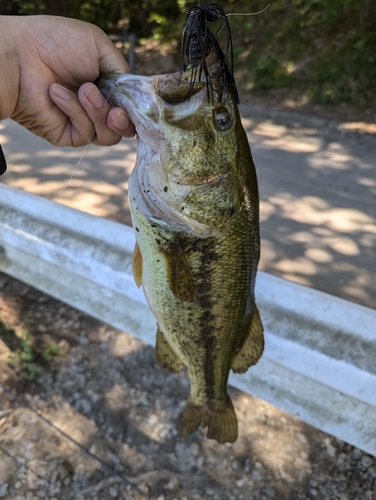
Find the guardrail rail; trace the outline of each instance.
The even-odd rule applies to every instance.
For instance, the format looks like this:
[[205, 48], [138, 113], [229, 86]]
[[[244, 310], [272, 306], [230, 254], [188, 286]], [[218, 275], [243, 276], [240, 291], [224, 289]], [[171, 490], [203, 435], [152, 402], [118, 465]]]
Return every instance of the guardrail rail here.
[[[376, 455], [376, 311], [259, 271], [256, 286], [256, 297], [265, 328], [266, 350], [258, 364], [243, 375], [230, 375], [230, 384], [243, 391], [266, 400], [306, 422], [371, 454]], [[155, 344], [156, 321], [149, 308], [143, 293], [134, 283], [132, 272], [132, 256], [135, 242], [132, 228], [124, 225], [89, 215], [13, 188], [0, 184], [0, 270], [96, 318], [133, 335], [152, 345]]]

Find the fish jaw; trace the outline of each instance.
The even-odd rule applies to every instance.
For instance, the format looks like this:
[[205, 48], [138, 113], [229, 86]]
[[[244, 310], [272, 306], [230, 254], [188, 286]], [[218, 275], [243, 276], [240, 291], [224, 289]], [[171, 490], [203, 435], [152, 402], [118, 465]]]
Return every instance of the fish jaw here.
[[155, 78], [130, 74], [120, 74], [112, 73], [100, 77], [96, 82], [96, 84], [106, 99], [113, 105], [118, 106], [126, 110], [131, 120], [134, 124], [138, 135], [141, 140], [148, 144], [153, 151], [157, 152], [163, 137], [160, 131], [159, 123], [160, 117], [160, 109], [158, 105], [155, 89]]
[[[191, 96], [191, 85], [187, 76], [176, 74], [150, 77], [128, 74], [113, 74], [102, 75], [95, 83], [110, 103], [125, 109], [135, 126], [138, 137], [138, 147], [137, 162], [131, 177], [130, 192], [131, 210], [133, 202], [145, 208], [143, 214], [149, 218], [157, 218], [185, 232], [205, 238], [221, 233], [215, 226], [191, 217], [186, 206], [186, 213], [181, 209], [193, 188], [201, 198], [211, 187], [207, 181], [207, 175], [202, 179], [198, 179], [195, 186], [195, 180], [178, 174], [181, 161], [178, 152], [172, 152], [171, 144], [181, 139], [179, 132], [180, 123], [189, 123], [192, 116], [194, 125], [197, 116], [202, 124], [205, 119], [207, 92], [204, 82], [194, 83]], [[220, 176], [214, 176], [215, 181], [221, 182]], [[186, 133], [192, 135], [192, 130]], [[170, 134], [176, 134], [173, 139]]]

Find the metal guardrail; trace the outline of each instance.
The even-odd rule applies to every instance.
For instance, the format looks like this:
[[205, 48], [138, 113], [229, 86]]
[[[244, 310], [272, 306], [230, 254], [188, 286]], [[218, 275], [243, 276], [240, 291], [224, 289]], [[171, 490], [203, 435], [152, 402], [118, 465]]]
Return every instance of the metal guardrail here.
[[[256, 296], [266, 333], [266, 350], [259, 363], [244, 375], [230, 375], [230, 385], [268, 401], [320, 429], [362, 449], [376, 456], [376, 311], [264, 273], [259, 271], [256, 288]], [[156, 321], [148, 307], [143, 292], [133, 283], [132, 260], [134, 236], [131, 228], [114, 222], [89, 215], [4, 185], [0, 185], [0, 270], [33, 286], [100, 320], [125, 331], [154, 346], [155, 341]]]

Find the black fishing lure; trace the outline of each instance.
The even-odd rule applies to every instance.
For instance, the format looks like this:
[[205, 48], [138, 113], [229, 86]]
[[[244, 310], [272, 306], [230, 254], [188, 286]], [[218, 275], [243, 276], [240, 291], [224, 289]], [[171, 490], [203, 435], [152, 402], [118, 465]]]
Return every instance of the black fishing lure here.
[[[202, 7], [198, 1], [198, 5], [191, 8], [188, 13], [186, 24], [182, 34], [182, 49], [183, 71], [189, 69], [193, 72], [191, 81], [192, 89], [196, 78], [200, 79], [203, 71], [207, 82], [208, 94], [208, 99], [213, 91], [210, 74], [207, 66], [206, 57], [213, 50], [220, 63], [222, 71], [222, 83], [226, 80], [232, 92], [237, 103], [239, 103], [239, 98], [233, 73], [233, 47], [230, 26], [226, 15], [223, 9], [220, 5], [213, 3], [205, 3]], [[225, 42], [223, 50], [217, 39], [218, 35], [224, 29], [225, 31]], [[220, 27], [215, 35], [211, 30], [207, 24], [217, 22], [220, 21]]]
[[7, 168], [7, 166], [4, 154], [2, 150], [1, 144], [0, 146], [0, 175], [4, 174], [6, 172]]

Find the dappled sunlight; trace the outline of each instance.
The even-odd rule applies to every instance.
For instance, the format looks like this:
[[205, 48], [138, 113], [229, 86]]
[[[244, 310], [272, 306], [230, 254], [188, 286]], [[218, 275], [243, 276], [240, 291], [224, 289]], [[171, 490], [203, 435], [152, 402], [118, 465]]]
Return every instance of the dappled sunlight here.
[[33, 169], [31, 165], [27, 164], [19, 164], [17, 165], [12, 167], [12, 170], [18, 174], [23, 174], [31, 172]]
[[376, 274], [375, 270], [376, 226], [376, 217], [359, 209], [333, 206], [328, 197], [310, 196], [295, 197], [289, 192], [274, 192], [274, 194], [261, 202], [261, 231], [262, 237], [260, 269], [307, 286], [311, 286], [372, 307], [376, 307]]
[[69, 148], [59, 149], [34, 136], [21, 127], [11, 121], [6, 121], [6, 126], [2, 123], [3, 135], [9, 140], [0, 142], [6, 145], [5, 152], [8, 164], [8, 173], [1, 178], [2, 182], [36, 195], [42, 196], [84, 212], [128, 224], [131, 223], [129, 211], [128, 192], [128, 179], [136, 160], [136, 140], [123, 140], [119, 144], [109, 148], [90, 145], [86, 148]]
[[324, 243], [327, 243], [329, 247], [330, 247], [337, 252], [344, 255], [349, 255], [355, 256], [361, 254], [358, 245], [354, 241], [349, 238], [339, 237], [334, 238], [323, 238]]
[[133, 354], [138, 352], [144, 348], [144, 344], [139, 340], [135, 338], [131, 337], [123, 336], [116, 337], [114, 342], [111, 342], [109, 350], [109, 354], [115, 357], [121, 357]]
[[292, 273], [297, 273], [303, 275], [312, 276], [316, 274], [318, 269], [314, 263], [309, 258], [299, 257], [295, 259], [284, 259], [275, 264], [275, 268], [281, 272]]
[[260, 200], [260, 222], [262, 222], [266, 221], [269, 217], [275, 213], [276, 209], [276, 208], [271, 202], [264, 200]]
[[287, 135], [283, 137], [270, 140], [263, 140], [264, 146], [276, 148], [280, 148], [287, 152], [292, 153], [315, 153], [319, 151], [321, 147], [321, 141], [316, 139], [307, 139], [297, 142], [295, 136]]
[[[280, 129], [281, 137], [272, 138], [269, 130], [263, 138], [259, 124], [253, 124], [249, 133], [259, 179], [261, 233], [262, 239], [260, 269], [304, 285], [309, 286], [376, 308], [376, 208], [375, 204], [376, 184], [374, 176], [363, 172], [373, 169], [375, 155], [367, 150], [361, 158], [358, 150], [350, 144], [319, 135], [313, 130], [291, 132]], [[300, 144], [306, 143], [319, 148], [316, 152], [305, 153], [303, 146], [299, 152]], [[289, 154], [289, 143], [291, 139], [295, 154]]]
[[[293, 128], [276, 123], [271, 119], [256, 119], [244, 118], [243, 122], [249, 137], [259, 179], [261, 231], [262, 239], [260, 269], [307, 286], [311, 286], [376, 308], [376, 206], [376, 180], [373, 174], [375, 154], [362, 150], [338, 137], [295, 124]], [[136, 140], [125, 140], [110, 148], [90, 146], [76, 150], [67, 148], [60, 150], [33, 136], [14, 123], [7, 121], [1, 124], [2, 142], [8, 162], [8, 173], [0, 179], [10, 185], [51, 199], [76, 209], [131, 225], [128, 196], [128, 179], [136, 160]]]
[[[64, 166], [60, 164], [61, 165], [43, 168], [43, 174], [45, 175], [62, 176], [66, 176], [67, 174], [67, 168], [71, 170], [72, 166], [68, 164]], [[79, 169], [74, 172], [74, 177], [86, 177], [88, 176], [88, 172]]]
[[376, 187], [376, 180], [374, 179], [367, 178], [361, 177], [362, 178], [358, 178], [357, 182], [361, 185], [368, 187]]
[[[303, 430], [304, 426], [298, 419], [290, 415], [286, 418], [286, 413], [271, 404], [244, 394], [239, 394], [235, 401], [239, 418], [239, 433], [247, 435], [252, 447], [252, 452], [258, 459], [251, 473], [254, 480], [259, 479], [266, 469], [273, 472], [276, 477], [288, 484], [303, 480], [306, 476], [312, 473], [309, 442]], [[241, 445], [234, 444], [235, 449]]]
[[[9, 141], [9, 139], [5, 136], [7, 135], [1, 134], [0, 135], [0, 144], [4, 145], [8, 143]], [[2, 126], [2, 130], [4, 127], [5, 126]]]
[[96, 193], [110, 195], [108, 196], [117, 195], [124, 195], [124, 190], [119, 187], [104, 181], [93, 181], [89, 180], [85, 185], [87, 185], [89, 189], [90, 190]]
[[362, 303], [366, 303], [370, 301], [370, 295], [363, 289], [358, 285], [360, 284], [353, 284], [355, 285], [347, 284], [349, 285], [344, 285], [342, 288], [343, 293], [347, 294], [349, 297], [353, 297], [355, 301]]
[[64, 193], [61, 193], [62, 197], [56, 197], [55, 200], [59, 203], [67, 205], [77, 210], [83, 211], [101, 217], [107, 217], [112, 210], [117, 207], [107, 205], [110, 197], [94, 193], [86, 192], [76, 192], [67, 189]]
[[322, 263], [328, 263], [333, 261], [334, 259], [332, 255], [328, 252], [322, 249], [316, 248], [310, 248], [306, 250], [304, 255], [309, 259], [315, 262]]
[[257, 135], [258, 133], [264, 137], [277, 139], [287, 133], [288, 128], [282, 125], [277, 125], [270, 121], [264, 121], [256, 124], [253, 128], [253, 133]]
[[132, 171], [136, 161], [136, 153], [129, 155], [127, 158], [115, 160], [106, 160], [106, 167], [117, 167], [125, 169], [128, 175], [130, 175], [131, 171]]
[[344, 130], [360, 132], [366, 132], [369, 134], [376, 134], [376, 123], [358, 122], [344, 122], [340, 124], [340, 129]]
[[331, 208], [328, 202], [324, 199], [312, 196], [307, 196], [297, 199], [292, 199], [291, 195], [284, 193], [281, 196], [273, 197], [269, 200], [276, 205], [284, 212], [286, 218], [301, 223], [315, 225], [324, 225], [336, 231], [348, 233], [361, 230], [365, 224], [373, 223], [375, 219], [358, 210], [346, 208]]
[[64, 402], [60, 409], [49, 414], [49, 419], [53, 424], [75, 440], [83, 445], [86, 445], [90, 443], [98, 432], [98, 428], [94, 421], [86, 417], [73, 406], [67, 402]]
[[63, 183], [56, 181], [48, 181], [40, 184], [37, 178], [30, 178], [24, 177], [18, 180], [13, 183], [13, 187], [24, 190], [36, 195], [43, 196], [48, 196], [51, 192], [55, 193], [63, 187]]

